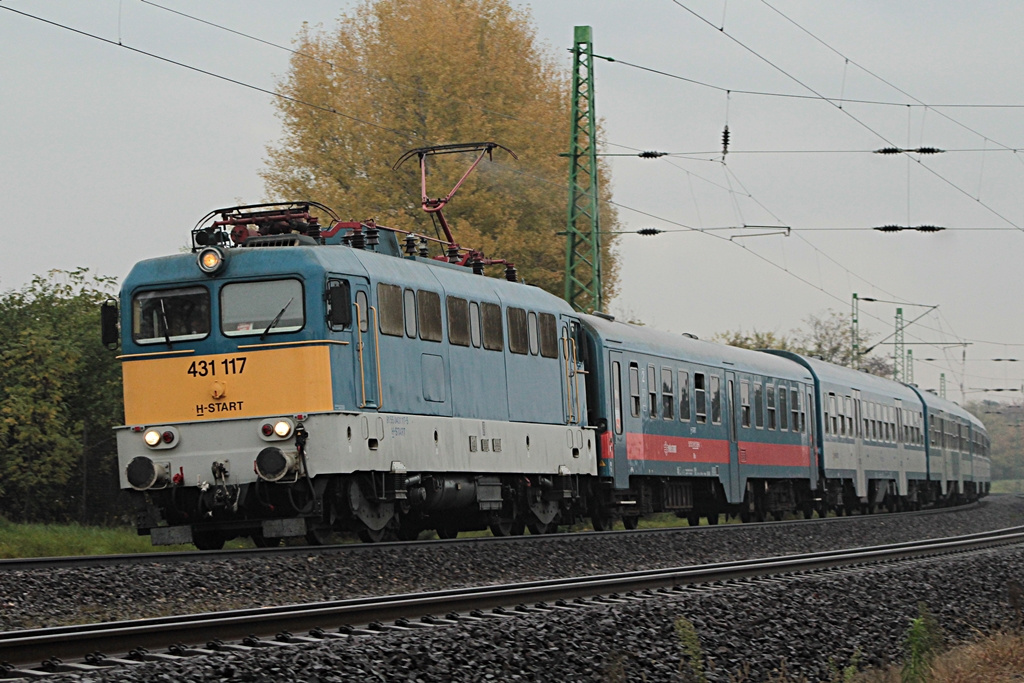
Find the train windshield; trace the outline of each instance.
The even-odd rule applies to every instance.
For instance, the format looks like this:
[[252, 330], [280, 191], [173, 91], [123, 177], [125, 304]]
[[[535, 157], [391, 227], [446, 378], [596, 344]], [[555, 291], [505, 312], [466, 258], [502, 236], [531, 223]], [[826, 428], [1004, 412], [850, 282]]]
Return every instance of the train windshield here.
[[304, 325], [303, 287], [298, 279], [279, 280], [226, 284], [221, 291], [221, 329], [225, 336], [263, 335], [299, 331]]
[[210, 330], [210, 292], [204, 287], [197, 286], [174, 289], [142, 292], [135, 295], [132, 308], [132, 337], [135, 342], [141, 344], [167, 343], [178, 341], [202, 339], [208, 335]]

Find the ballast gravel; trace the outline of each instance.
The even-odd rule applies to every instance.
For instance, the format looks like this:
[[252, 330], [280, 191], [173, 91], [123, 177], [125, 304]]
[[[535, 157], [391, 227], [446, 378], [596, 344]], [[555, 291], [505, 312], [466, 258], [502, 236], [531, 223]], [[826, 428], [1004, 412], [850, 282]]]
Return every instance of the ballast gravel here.
[[[175, 664], [147, 664], [62, 680], [299, 681], [688, 680], [690, 672], [676, 623], [685, 617], [698, 636], [708, 681], [766, 680], [784, 670], [811, 680], [827, 680], [847, 665], [869, 666], [901, 659], [904, 634], [923, 601], [952, 640], [1005, 627], [1013, 618], [1006, 595], [1009, 581], [1024, 582], [1024, 550], [1017, 547], [977, 555], [934, 559], [851, 574], [819, 574], [777, 581], [756, 581], [623, 603], [354, 638], [292, 648], [274, 648], [243, 656], [199, 657]], [[385, 547], [352, 553], [92, 568], [10, 572], [0, 578], [0, 617], [3, 629], [320, 600], [701, 563], [950, 536], [1024, 524], [1024, 499], [1007, 496], [989, 498], [976, 508], [919, 517], [855, 517], [836, 523], [727, 527], [647, 533], [561, 536], [535, 543], [435, 544], [405, 548]]]

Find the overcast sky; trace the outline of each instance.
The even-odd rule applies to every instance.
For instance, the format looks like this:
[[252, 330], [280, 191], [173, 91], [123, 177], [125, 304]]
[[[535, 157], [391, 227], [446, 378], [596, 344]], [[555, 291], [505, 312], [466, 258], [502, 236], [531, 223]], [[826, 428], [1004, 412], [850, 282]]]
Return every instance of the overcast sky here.
[[[659, 160], [610, 157], [615, 199], [625, 230], [653, 227], [678, 232], [621, 238], [622, 291], [609, 310], [661, 329], [707, 337], [724, 330], [753, 329], [788, 334], [810, 314], [849, 313], [851, 294], [937, 307], [906, 331], [916, 362], [916, 383], [935, 390], [945, 372], [948, 397], [1020, 399], [1020, 393], [981, 393], [975, 389], [1020, 388], [1024, 377], [1024, 156], [1024, 108], [947, 105], [1024, 105], [1020, 33], [1024, 25], [1024, 3], [1009, 0], [894, 2], [879, 0], [557, 0], [530, 4], [538, 34], [569, 72], [573, 26], [592, 25], [596, 52], [620, 61], [596, 63], [597, 112], [605, 123], [605, 153], [658, 150], [678, 155]], [[141, 0], [0, 0], [0, 204], [3, 208], [0, 290], [20, 288], [35, 274], [81, 266], [122, 279], [136, 260], [178, 251], [195, 222], [214, 207], [267, 200], [259, 174], [268, 147], [282, 136], [272, 96], [15, 13], [21, 11], [266, 90], [289, 68], [287, 52], [184, 18]], [[286, 46], [305, 22], [330, 26], [352, 1], [160, 0], [160, 5]], [[894, 303], [863, 303], [861, 329], [879, 339], [893, 331]], [[945, 232], [882, 234], [870, 228], [886, 224], [947, 227]], [[871, 151], [886, 147], [948, 149], [941, 155], [878, 155]], [[720, 134], [728, 123], [731, 146], [723, 164]], [[928, 308], [905, 305], [908, 321]], [[672, 74], [675, 78], [631, 67], [624, 62]], [[722, 230], [744, 225], [790, 227]]]

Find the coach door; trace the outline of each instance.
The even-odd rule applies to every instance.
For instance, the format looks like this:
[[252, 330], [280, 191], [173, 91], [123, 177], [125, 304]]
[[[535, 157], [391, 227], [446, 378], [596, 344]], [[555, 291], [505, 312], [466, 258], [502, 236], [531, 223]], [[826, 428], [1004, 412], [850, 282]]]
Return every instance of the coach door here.
[[353, 373], [357, 404], [360, 409], [379, 409], [383, 407], [381, 385], [379, 347], [379, 309], [371, 304], [369, 284], [365, 279], [353, 278], [352, 284], [353, 292], [353, 316], [357, 323], [354, 327], [353, 341], [355, 345]]
[[584, 380], [580, 375], [581, 368], [579, 342], [579, 322], [571, 317], [562, 316], [560, 345], [561, 349], [561, 364], [563, 388], [563, 419], [566, 424], [579, 424], [582, 418], [581, 413], [583, 408], [580, 391]]
[[612, 434], [610, 454], [601, 454], [613, 471], [600, 473], [605, 476], [610, 475], [615, 477], [615, 488], [629, 488], [628, 450], [627, 443], [629, 433], [638, 434], [642, 428], [639, 417], [633, 415], [633, 399], [630, 392], [631, 377], [638, 377], [635, 363], [629, 365], [623, 361], [622, 353], [618, 351], [610, 351], [611, 398], [612, 402], [608, 429]]
[[741, 502], [741, 494], [739, 460], [738, 427], [740, 419], [739, 412], [742, 409], [738, 394], [738, 388], [734, 372], [726, 372], [726, 381], [727, 385], [726, 398], [728, 405], [724, 406], [723, 412], [728, 422], [725, 426], [728, 434], [729, 448], [729, 470], [727, 499], [731, 502]]

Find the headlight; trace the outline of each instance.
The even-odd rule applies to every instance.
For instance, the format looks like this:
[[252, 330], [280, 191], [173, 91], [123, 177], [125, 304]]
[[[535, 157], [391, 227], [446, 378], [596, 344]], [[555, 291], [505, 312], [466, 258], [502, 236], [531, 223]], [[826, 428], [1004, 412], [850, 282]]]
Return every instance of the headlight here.
[[292, 426], [289, 422], [281, 420], [277, 422], [274, 426], [274, 433], [279, 437], [284, 438], [290, 435], [292, 430]]
[[155, 447], [161, 443], [162, 439], [161, 431], [152, 429], [146, 432], [143, 437], [147, 445], [151, 447]]
[[223, 269], [225, 262], [225, 256], [223, 251], [217, 247], [207, 247], [200, 251], [197, 259], [200, 269], [205, 273], [209, 275], [214, 275]]
[[143, 439], [147, 446], [153, 449], [168, 449], [176, 447], [179, 442], [179, 431], [174, 427], [166, 426], [168, 427], [150, 428], [145, 431], [143, 435]]
[[259, 428], [259, 435], [265, 441], [274, 442], [289, 438], [295, 434], [295, 422], [289, 418], [271, 418], [260, 422]]

